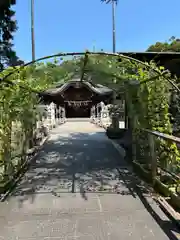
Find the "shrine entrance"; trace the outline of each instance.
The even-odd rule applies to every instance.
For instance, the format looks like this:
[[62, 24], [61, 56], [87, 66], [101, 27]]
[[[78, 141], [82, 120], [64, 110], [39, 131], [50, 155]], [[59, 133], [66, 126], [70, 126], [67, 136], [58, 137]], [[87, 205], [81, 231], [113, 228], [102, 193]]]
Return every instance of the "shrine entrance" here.
[[101, 85], [97, 84], [92, 84], [91, 82], [83, 81], [79, 80], [81, 79], [73, 79], [63, 84], [58, 84], [51, 89], [49, 89], [41, 93], [41, 98], [43, 102], [48, 104], [52, 102], [58, 106], [62, 107], [66, 110], [65, 111], [66, 118], [90, 118], [92, 106], [96, 105], [101, 102], [108, 104], [112, 103], [114, 94], [113, 90]]
[[90, 113], [91, 109], [92, 101], [67, 101], [66, 103], [65, 101], [66, 117], [67, 118], [88, 118], [90, 117]]

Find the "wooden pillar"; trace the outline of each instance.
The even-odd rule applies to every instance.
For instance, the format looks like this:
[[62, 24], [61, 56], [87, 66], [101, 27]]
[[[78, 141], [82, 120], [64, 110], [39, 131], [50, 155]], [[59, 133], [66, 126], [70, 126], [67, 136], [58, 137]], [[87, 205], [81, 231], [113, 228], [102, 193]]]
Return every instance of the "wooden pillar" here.
[[132, 142], [131, 153], [129, 153], [129, 158], [131, 155], [132, 161], [136, 161], [137, 159], [137, 153], [136, 155], [137, 151], [137, 146], [136, 148], [137, 140], [137, 135], [136, 137], [135, 132], [136, 126], [137, 116], [134, 116], [132, 120], [131, 129], [130, 128], [131, 132], [131, 138]]
[[148, 137], [150, 150], [150, 154], [151, 162], [150, 161], [151, 167], [151, 173], [153, 185], [157, 174], [157, 160], [156, 156], [155, 141], [155, 136], [150, 133], [148, 133]]
[[125, 129], [128, 129], [129, 126], [130, 128], [129, 123], [128, 109], [128, 101], [127, 92], [125, 95], [125, 110], [124, 108], [125, 112], [124, 120], [125, 122]]

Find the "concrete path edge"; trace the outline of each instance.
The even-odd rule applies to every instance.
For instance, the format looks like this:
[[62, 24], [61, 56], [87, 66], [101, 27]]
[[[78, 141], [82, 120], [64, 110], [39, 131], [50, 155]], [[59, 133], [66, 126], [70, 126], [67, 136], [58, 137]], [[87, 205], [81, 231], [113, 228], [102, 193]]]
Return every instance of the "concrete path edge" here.
[[126, 155], [126, 152], [124, 148], [122, 147], [117, 143], [111, 139], [109, 139], [114, 147], [124, 159]]

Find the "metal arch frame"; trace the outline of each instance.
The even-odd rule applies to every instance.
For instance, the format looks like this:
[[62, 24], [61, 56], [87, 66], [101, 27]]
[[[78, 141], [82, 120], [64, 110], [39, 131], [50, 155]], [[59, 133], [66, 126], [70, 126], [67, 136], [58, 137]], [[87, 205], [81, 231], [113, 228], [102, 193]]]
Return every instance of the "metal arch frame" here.
[[[176, 84], [168, 78], [164, 76], [164, 72], [161, 72], [154, 68], [148, 64], [144, 62], [139, 60], [132, 57], [126, 56], [122, 54], [115, 53], [109, 52], [94, 52], [86, 51], [84, 52], [71, 52], [59, 53], [47, 56], [42, 57], [24, 64], [25, 65], [20, 66], [20, 68], [13, 71], [9, 73], [2, 78], [0, 79], [0, 83], [4, 81], [8, 82], [10, 84], [16, 84], [8, 80], [7, 79], [7, 78], [17, 72], [18, 72], [25, 67], [32, 64], [43, 60], [48, 59], [55, 57], [76, 56], [75, 55], [83, 56], [84, 54], [85, 56], [90, 55], [95, 55], [112, 56], [117, 57], [125, 59], [141, 64], [149, 69], [153, 70], [153, 71], [159, 75], [157, 76], [163, 76], [179, 93], [180, 91], [180, 90]], [[145, 82], [147, 82], [146, 80]], [[154, 81], [154, 78], [153, 79]]]

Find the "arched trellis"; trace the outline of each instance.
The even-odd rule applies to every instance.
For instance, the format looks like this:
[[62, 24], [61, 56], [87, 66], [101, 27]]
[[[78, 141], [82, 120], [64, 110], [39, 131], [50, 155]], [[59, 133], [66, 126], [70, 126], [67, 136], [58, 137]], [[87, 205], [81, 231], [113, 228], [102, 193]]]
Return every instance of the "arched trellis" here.
[[[132, 62], [135, 62], [139, 64], [156, 73], [156, 76], [151, 78], [147, 79], [140, 83], [141, 84], [145, 83], [149, 81], [153, 81], [160, 77], [162, 77], [170, 83], [173, 87], [175, 89], [179, 92], [180, 92], [180, 90], [176, 84], [166, 75], [167, 71], [162, 72], [146, 63], [136, 59], [128, 56], [124, 56], [123, 54], [104, 52], [90, 52], [88, 51], [84, 52], [78, 52], [60, 53], [56, 54], [39, 58], [34, 61], [29, 62], [25, 64], [19, 68], [7, 74], [3, 77], [0, 79], [0, 83], [4, 81], [10, 84], [17, 84], [12, 82], [7, 78], [10, 76], [17, 72], [18, 72], [25, 67], [42, 60], [49, 59], [55, 57], [75, 56], [76, 55], [81, 56], [85, 55], [84, 66], [87, 59], [87, 56], [95, 55], [114, 56], [114, 57], [126, 59]], [[152, 140], [152, 136], [156, 136], [159, 138], [163, 137], [169, 140], [169, 137], [165, 136], [165, 134], [160, 134], [157, 132], [145, 129], [141, 129], [142, 132], [145, 132], [149, 134], [149, 140], [150, 152], [149, 157], [150, 155], [153, 159], [155, 159], [153, 155], [154, 153], [155, 155], [154, 144], [155, 144], [153, 138]], [[157, 167], [158, 166], [152, 166], [152, 170], [154, 171], [153, 175], [153, 179], [155, 176], [155, 171]], [[38, 93], [38, 92], [32, 89], [28, 89], [31, 91]], [[134, 142], [136, 143], [133, 145], [138, 145], [138, 141]], [[136, 152], [133, 154], [136, 155]], [[173, 141], [175, 141], [174, 138]]]
[[[157, 75], [157, 76], [150, 78], [144, 81], [145, 82], [149, 81], [153, 81], [159, 77], [162, 76], [179, 92], [180, 92], [180, 90], [176, 84], [166, 76], [167, 71], [160, 72], [160, 71], [146, 63], [137, 59], [121, 54], [109, 52], [93, 52], [88, 51], [84, 52], [71, 52], [59, 53], [47, 56], [42, 57], [30, 62], [26, 63], [19, 68], [9, 73], [0, 79], [0, 83], [4, 81], [5, 81], [10, 84], [16, 84], [7, 79], [7, 78], [17, 72], [18, 72], [25, 67], [40, 61], [56, 57], [75, 56], [77, 56], [75, 55], [81, 56], [85, 55], [85, 59], [84, 64], [85, 66], [87, 60], [87, 56], [92, 55], [97, 55], [112, 56], [124, 59], [130, 60], [130, 61], [138, 63], [142, 65], [150, 70], [154, 71]], [[32, 89], [28, 89], [31, 90], [37, 93], [38, 92]], [[83, 77], [82, 75], [81, 79]], [[22, 85], [21, 87], [23, 87]]]
[[[135, 85], [139, 85], [152, 81], [156, 80], [158, 78], [163, 76], [163, 78], [169, 82], [173, 87], [173, 88], [179, 92], [180, 92], [180, 90], [176, 84], [167, 76], [168, 71], [167, 70], [163, 71], [161, 71], [153, 67], [147, 63], [139, 60], [132, 57], [126, 56], [122, 54], [109, 52], [94, 52], [87, 51], [83, 52], [71, 52], [59, 53], [47, 56], [42, 57], [30, 62], [26, 63], [18, 68], [16, 68], [11, 72], [0, 78], [0, 83], [5, 82], [12, 85], [19, 84], [19, 87], [28, 90], [37, 94], [41, 93], [40, 92], [34, 89], [26, 87], [21, 84], [12, 82], [12, 81], [7, 78], [9, 77], [15, 73], [19, 72], [25, 68], [25, 67], [35, 63], [43, 60], [48, 59], [55, 57], [75, 56], [85, 56], [84, 59], [84, 63], [82, 67], [83, 71], [82, 70], [81, 80], [83, 80], [85, 66], [86, 66], [88, 60], [88, 56], [98, 55], [105, 56], [111, 56], [115, 57], [119, 59], [124, 59], [140, 64], [150, 70], [157, 74], [157, 75], [147, 79], [146, 79], [142, 82], [136, 82]], [[134, 83], [130, 83], [132, 82], [126, 80], [125, 84], [126, 83], [134, 85]], [[114, 74], [112, 74], [112, 78], [113, 76], [118, 79], [119, 77]]]

